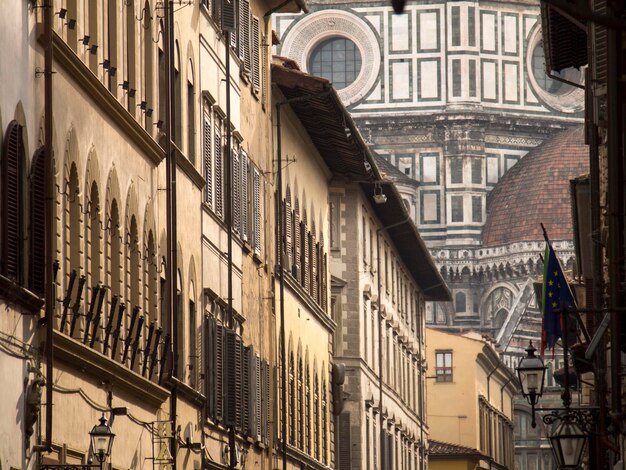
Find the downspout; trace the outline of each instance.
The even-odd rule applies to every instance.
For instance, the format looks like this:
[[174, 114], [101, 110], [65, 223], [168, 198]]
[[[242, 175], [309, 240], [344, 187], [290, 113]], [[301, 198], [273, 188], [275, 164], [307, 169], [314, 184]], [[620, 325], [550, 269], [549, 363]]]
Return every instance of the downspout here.
[[[233, 170], [231, 133], [231, 78], [230, 67], [231, 63], [230, 56], [231, 51], [230, 42], [230, 30], [224, 30], [225, 48], [225, 52], [226, 116], [226, 171], [225, 178], [226, 186], [225, 190], [226, 198], [226, 209], [227, 241], [227, 267], [228, 271], [227, 286], [227, 310], [229, 327], [234, 330], [235, 326], [233, 312], [233, 285], [232, 240], [232, 176]], [[229, 452], [229, 468], [235, 469], [237, 465], [237, 457], [235, 424], [233, 422], [228, 430]]]
[[[377, 247], [377, 283], [378, 295], [379, 333], [379, 375], [378, 379], [379, 395], [379, 404], [380, 450], [380, 466], [381, 470], [392, 470], [385, 467], [386, 462], [383, 462], [383, 450], [385, 443], [383, 405], [383, 339], [384, 319], [382, 313], [382, 299], [380, 269], [380, 235], [381, 231], [405, 224], [410, 220], [410, 215], [407, 213], [405, 218], [398, 222], [376, 229]], [[423, 421], [420, 429], [423, 435]], [[423, 463], [423, 454], [422, 456], [422, 465]], [[423, 449], [423, 440], [422, 447]]]
[[[278, 264], [276, 267], [276, 272], [279, 277], [279, 300], [280, 334], [281, 363], [280, 365], [282, 374], [281, 379], [281, 438], [282, 466], [283, 470], [287, 470], [287, 402], [286, 359], [285, 328], [284, 289], [284, 251], [282, 247], [283, 214], [282, 209], [282, 138], [281, 115], [281, 106], [297, 102], [303, 102], [315, 98], [328, 95], [333, 92], [331, 88], [319, 93], [284, 100], [276, 103], [276, 120], [277, 134], [276, 138], [277, 160], [277, 200], [276, 207], [277, 219], [276, 223], [277, 227], [277, 234], [276, 249], [278, 252]], [[271, 10], [264, 16], [268, 16], [273, 12]]]
[[173, 459], [172, 470], [177, 470], [177, 429], [176, 424], [177, 404], [178, 356], [179, 351], [178, 336], [177, 265], [176, 198], [176, 155], [172, 140], [175, 126], [175, 108], [173, 48], [174, 44], [174, 13], [172, 0], [166, 0], [164, 4], [165, 25], [164, 50], [167, 73], [166, 78], [167, 93], [165, 119], [166, 144], [165, 148], [166, 156], [166, 201], [168, 270], [169, 294], [167, 300], [170, 313], [171, 339], [171, 349], [172, 371], [172, 378], [170, 404], [170, 417], [172, 426], [170, 440], [170, 451]]
[[45, 440], [43, 444], [35, 446], [35, 450], [52, 452], [53, 396], [53, 385], [54, 357], [53, 352], [54, 332], [55, 286], [53, 258], [55, 239], [54, 223], [55, 197], [55, 189], [52, 140], [53, 132], [52, 100], [53, 96], [52, 85], [52, 73], [54, 49], [52, 23], [52, 0], [44, 0], [43, 9], [44, 35], [45, 39], [44, 54], [44, 129], [45, 163], [45, 224], [46, 228], [45, 245], [45, 296], [46, 352], [46, 415]]
[[607, 29], [608, 40], [607, 108], [608, 136], [608, 222], [609, 238], [608, 242], [609, 272], [610, 344], [611, 369], [610, 373], [611, 387], [611, 415], [614, 420], [621, 421], [621, 347], [621, 323], [620, 314], [617, 310], [622, 304], [621, 286], [623, 281], [621, 273], [621, 258], [624, 252], [623, 239], [623, 204], [621, 192], [623, 166], [619, 142], [621, 118], [618, 107], [621, 106], [618, 88], [618, 75], [619, 69], [617, 49], [619, 36], [615, 29]]

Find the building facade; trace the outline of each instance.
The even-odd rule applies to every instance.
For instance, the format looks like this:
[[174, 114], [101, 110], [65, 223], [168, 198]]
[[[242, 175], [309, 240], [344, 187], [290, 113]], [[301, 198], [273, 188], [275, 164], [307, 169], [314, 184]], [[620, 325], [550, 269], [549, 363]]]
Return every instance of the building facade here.
[[482, 455], [479, 468], [513, 469], [514, 465], [513, 399], [518, 390], [514, 373], [502, 361], [493, 344], [474, 333], [455, 335], [432, 328], [427, 328], [427, 355], [432, 381], [427, 388], [430, 435], [436, 441], [458, 445], [473, 449]]

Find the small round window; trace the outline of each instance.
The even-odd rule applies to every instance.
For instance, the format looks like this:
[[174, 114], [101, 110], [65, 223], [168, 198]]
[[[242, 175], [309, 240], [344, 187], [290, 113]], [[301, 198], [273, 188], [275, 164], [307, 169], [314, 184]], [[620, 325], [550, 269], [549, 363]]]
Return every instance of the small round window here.
[[356, 80], [360, 72], [362, 63], [361, 54], [359, 49], [354, 42], [346, 38], [340, 37], [333, 37], [322, 42], [316, 46], [310, 56], [308, 69], [311, 74], [323, 77], [331, 81], [337, 90], [344, 89]]

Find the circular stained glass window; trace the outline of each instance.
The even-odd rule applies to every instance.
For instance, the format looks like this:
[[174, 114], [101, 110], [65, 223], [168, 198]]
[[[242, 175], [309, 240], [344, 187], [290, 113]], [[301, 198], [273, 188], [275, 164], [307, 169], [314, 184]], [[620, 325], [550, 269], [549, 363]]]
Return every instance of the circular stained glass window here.
[[343, 37], [333, 37], [322, 42], [316, 46], [310, 56], [308, 69], [311, 74], [323, 77], [331, 81], [337, 90], [345, 88], [355, 81], [359, 74], [361, 69], [362, 60], [360, 50], [353, 41]]

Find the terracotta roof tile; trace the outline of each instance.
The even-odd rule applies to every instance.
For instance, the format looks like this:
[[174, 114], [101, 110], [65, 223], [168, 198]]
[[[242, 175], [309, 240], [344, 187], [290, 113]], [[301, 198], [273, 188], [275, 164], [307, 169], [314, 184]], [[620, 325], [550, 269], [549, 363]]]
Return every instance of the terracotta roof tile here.
[[471, 456], [475, 456], [482, 455], [479, 450], [465, 446], [429, 439], [429, 457], [448, 456], [460, 456], [464, 455]]
[[580, 126], [563, 131], [532, 150], [506, 173], [489, 195], [487, 209], [487, 220], [483, 230], [483, 246], [496, 246], [522, 241], [535, 241], [543, 239], [540, 223], [544, 224], [551, 240], [572, 240], [573, 234], [570, 195], [570, 180], [589, 172], [589, 151], [584, 142], [584, 128]]

